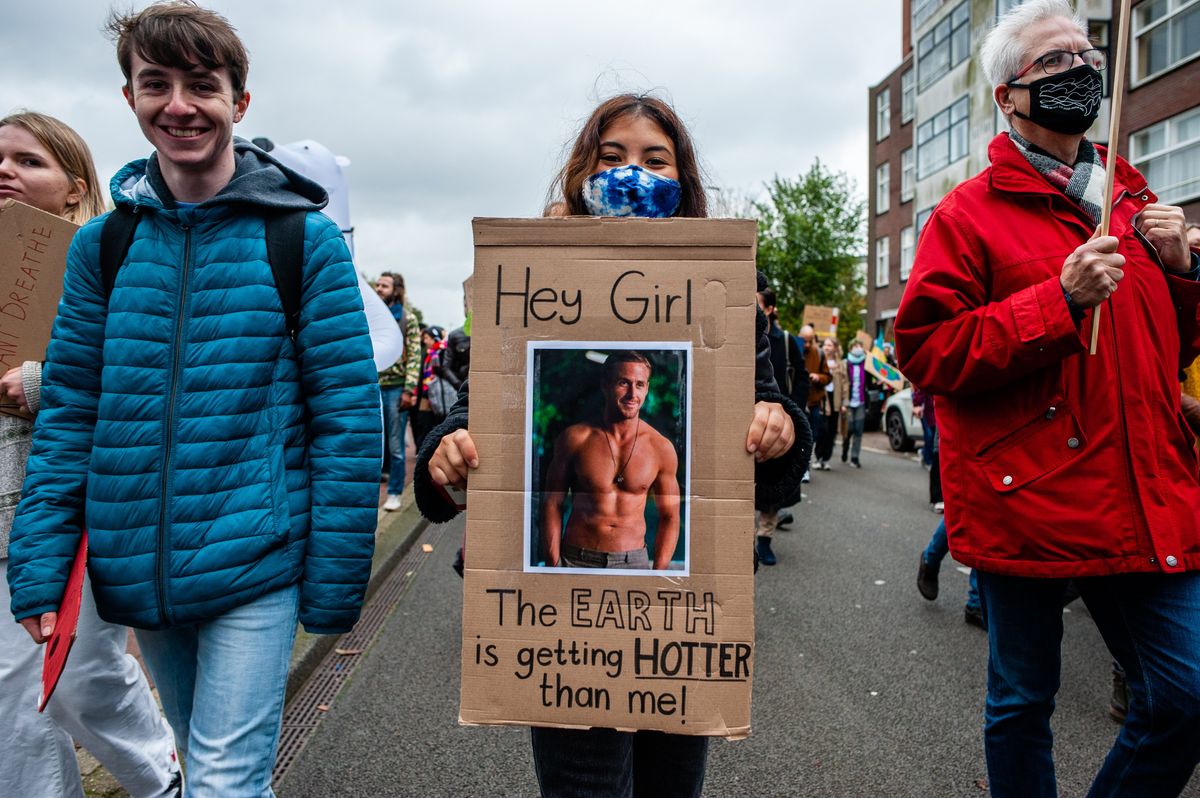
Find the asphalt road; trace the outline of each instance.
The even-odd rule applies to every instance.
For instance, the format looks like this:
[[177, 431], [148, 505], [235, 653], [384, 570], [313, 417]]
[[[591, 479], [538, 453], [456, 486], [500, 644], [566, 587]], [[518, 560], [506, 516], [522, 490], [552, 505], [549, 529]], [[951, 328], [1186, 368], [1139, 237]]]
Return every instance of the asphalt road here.
[[[966, 577], [948, 560], [942, 568], [942, 594], [937, 602], [924, 602], [915, 589], [916, 560], [938, 520], [927, 504], [927, 473], [910, 457], [866, 451], [862, 471], [842, 468], [815, 474], [793, 531], [777, 534], [778, 566], [762, 569], [757, 579], [757, 640], [752, 736], [745, 741], [713, 743], [705, 796], [986, 796], [981, 723], [986, 674], [986, 634], [962, 621]], [[536, 796], [527, 730], [458, 727], [457, 722], [461, 582], [449, 567], [462, 532], [461, 521], [446, 527], [376, 642], [325, 716], [278, 790], [281, 798], [312, 796]], [[1111, 661], [1087, 613], [1077, 601], [1065, 615], [1062, 682], [1054, 724], [1061, 795], [1082, 796], [1118, 730], [1107, 714]], [[1200, 775], [1184, 794], [1200, 798]]]

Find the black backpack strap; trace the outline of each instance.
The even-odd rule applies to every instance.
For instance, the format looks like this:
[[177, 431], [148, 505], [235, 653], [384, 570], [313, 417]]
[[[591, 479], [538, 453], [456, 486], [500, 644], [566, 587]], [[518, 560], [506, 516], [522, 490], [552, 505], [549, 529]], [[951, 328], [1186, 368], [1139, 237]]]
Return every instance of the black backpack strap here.
[[304, 232], [307, 211], [295, 210], [267, 216], [265, 237], [269, 262], [279, 295], [289, 336], [295, 342], [297, 338], [302, 295]]
[[100, 264], [102, 285], [105, 298], [111, 297], [117, 274], [125, 260], [135, 234], [139, 218], [133, 209], [126, 205], [120, 204], [106, 218], [102, 228], [100, 242]]

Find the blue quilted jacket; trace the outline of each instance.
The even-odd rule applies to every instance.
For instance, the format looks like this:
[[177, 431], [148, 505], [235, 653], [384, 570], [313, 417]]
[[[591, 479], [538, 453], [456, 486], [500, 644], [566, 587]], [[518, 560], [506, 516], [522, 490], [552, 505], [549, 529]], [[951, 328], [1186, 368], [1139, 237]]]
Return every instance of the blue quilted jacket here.
[[[300, 582], [300, 620], [311, 633], [345, 632], [357, 621], [373, 552], [381, 452], [381, 423], [377, 375], [355, 272], [338, 226], [320, 212], [326, 192], [249, 144], [237, 139], [235, 177], [218, 195], [196, 206], [177, 206], [163, 182], [154, 157], [128, 165], [112, 179], [114, 201], [135, 206], [141, 220], [109, 301], [104, 297], [98, 265], [102, 217], [82, 227], [71, 245], [64, 287], [43, 374], [42, 403], [10, 545], [9, 582], [15, 619], [57, 610], [82, 524], [89, 528], [89, 571], [102, 618], [148, 630], [205, 621], [276, 589]], [[296, 344], [290, 339], [267, 257], [262, 213], [278, 209], [308, 210], [305, 228], [302, 307]]]

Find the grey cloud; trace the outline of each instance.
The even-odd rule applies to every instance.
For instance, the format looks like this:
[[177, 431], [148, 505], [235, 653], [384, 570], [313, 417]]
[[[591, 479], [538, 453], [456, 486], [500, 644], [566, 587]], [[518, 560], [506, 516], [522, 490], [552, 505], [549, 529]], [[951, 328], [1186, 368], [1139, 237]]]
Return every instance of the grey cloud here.
[[[820, 3], [617, 0], [603, 4], [538, 0], [450, 0], [444, 3], [290, 1], [249, 2], [210, 2], [236, 25], [252, 54], [250, 113], [236, 132], [247, 137], [266, 135], [280, 142], [312, 137], [348, 158], [358, 265], [367, 275], [394, 268], [404, 272], [411, 296], [430, 320], [452, 325], [461, 321], [461, 282], [472, 270], [470, 218], [482, 215], [538, 215], [567, 142], [598, 99], [620, 90], [662, 89], [690, 125], [711, 181], [753, 196], [773, 174], [798, 175], [818, 156], [833, 168], [849, 171], [865, 192], [868, 113], [866, 87], [884, 77], [899, 60], [900, 4], [890, 0]], [[119, 92], [121, 80], [110, 42], [101, 34], [106, 8], [89, 0], [63, 0], [44, 4], [15, 3], [0, 34], [6, 65], [0, 108], [33, 107], [62, 117], [90, 141], [103, 181], [125, 162], [149, 151]]]

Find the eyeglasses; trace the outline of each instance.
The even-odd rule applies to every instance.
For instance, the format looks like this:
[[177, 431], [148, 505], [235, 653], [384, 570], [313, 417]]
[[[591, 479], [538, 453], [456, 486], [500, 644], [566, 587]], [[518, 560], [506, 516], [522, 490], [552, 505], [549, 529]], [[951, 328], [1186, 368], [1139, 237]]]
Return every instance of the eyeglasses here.
[[1105, 50], [1093, 48], [1076, 52], [1063, 50], [1055, 50], [1041, 56], [1015, 74], [1013, 80], [1019, 79], [1039, 65], [1047, 75], [1062, 73], [1072, 68], [1076, 55], [1086, 64], [1099, 71], [1103, 71], [1107, 64], [1107, 54]]

